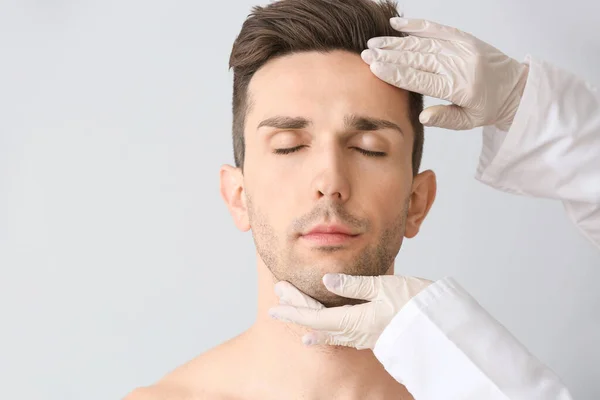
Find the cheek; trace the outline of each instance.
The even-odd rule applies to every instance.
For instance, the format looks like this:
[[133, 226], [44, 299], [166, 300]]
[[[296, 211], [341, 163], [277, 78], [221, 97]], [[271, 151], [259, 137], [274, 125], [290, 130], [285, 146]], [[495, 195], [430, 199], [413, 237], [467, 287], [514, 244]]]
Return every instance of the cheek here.
[[295, 177], [286, 175], [279, 169], [269, 169], [259, 173], [252, 171], [252, 180], [247, 182], [249, 192], [251, 193], [252, 205], [252, 211], [256, 218], [256, 222], [266, 223], [274, 230], [278, 232], [286, 231], [291, 221], [298, 216], [294, 214], [294, 210], [299, 210], [296, 203], [300, 197], [297, 192], [299, 187], [295, 183]]
[[384, 222], [388, 218], [394, 218], [403, 210], [406, 200], [411, 192], [412, 180], [412, 176], [410, 172], [399, 168], [391, 173], [389, 169], [385, 171], [381, 171], [376, 175], [362, 176], [359, 180], [358, 191], [354, 193], [366, 199], [360, 202], [369, 207], [370, 212]]

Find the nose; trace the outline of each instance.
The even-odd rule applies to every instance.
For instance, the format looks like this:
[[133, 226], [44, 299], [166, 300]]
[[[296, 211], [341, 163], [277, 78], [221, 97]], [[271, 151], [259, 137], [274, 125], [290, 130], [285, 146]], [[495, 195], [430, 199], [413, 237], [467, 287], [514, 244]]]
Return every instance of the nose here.
[[314, 176], [312, 184], [312, 190], [315, 200], [318, 200], [327, 197], [332, 201], [340, 203], [344, 203], [350, 198], [350, 183], [349, 176], [350, 172], [342, 153], [339, 149], [329, 148], [316, 155], [313, 165]]

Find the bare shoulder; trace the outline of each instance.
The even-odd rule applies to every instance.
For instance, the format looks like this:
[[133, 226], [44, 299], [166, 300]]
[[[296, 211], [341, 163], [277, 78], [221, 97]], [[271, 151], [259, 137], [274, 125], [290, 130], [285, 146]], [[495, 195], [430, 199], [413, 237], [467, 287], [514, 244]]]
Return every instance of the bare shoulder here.
[[194, 399], [194, 394], [181, 388], [160, 384], [154, 384], [156, 385], [136, 388], [122, 400], [190, 400]]
[[150, 386], [137, 388], [122, 400], [239, 400], [238, 394], [231, 391], [240, 386], [235, 384], [241, 379], [235, 367], [238, 356], [234, 350], [235, 341], [228, 341], [192, 359], [168, 373], [156, 383]]
[[194, 391], [184, 387], [164, 384], [156, 384], [151, 386], [136, 388], [122, 400], [234, 400], [234, 399], [223, 394], [206, 391], [204, 390]]

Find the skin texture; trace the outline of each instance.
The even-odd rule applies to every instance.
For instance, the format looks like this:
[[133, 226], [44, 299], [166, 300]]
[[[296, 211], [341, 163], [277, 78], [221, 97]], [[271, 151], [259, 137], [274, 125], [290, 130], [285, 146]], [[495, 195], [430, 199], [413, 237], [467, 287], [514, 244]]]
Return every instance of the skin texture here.
[[[379, 80], [357, 54], [336, 51], [328, 53], [304, 52], [270, 60], [253, 77], [249, 87], [251, 103], [245, 126], [246, 156], [243, 170], [225, 164], [220, 170], [221, 194], [238, 229], [251, 232], [257, 249], [258, 301], [256, 322], [247, 331], [181, 366], [151, 387], [138, 389], [139, 396], [127, 400], [182, 399], [279, 399], [283, 397], [293, 399], [411, 399], [410, 393], [386, 372], [371, 351], [331, 346], [304, 347], [300, 339], [308, 329], [269, 318], [267, 309], [279, 303], [272, 285], [285, 279], [327, 306], [352, 304], [350, 300], [328, 293], [320, 280], [327, 271], [360, 275], [394, 274], [394, 261], [404, 239], [415, 237], [435, 198], [436, 182], [433, 171], [425, 171], [413, 177], [411, 162], [413, 133], [408, 116], [408, 93]], [[317, 223], [342, 223], [358, 234], [352, 241], [337, 246], [319, 246], [299, 236]], [[403, 133], [391, 128], [374, 130], [346, 129], [345, 117], [351, 114], [392, 121]], [[258, 125], [264, 120], [275, 116], [302, 117], [312, 122], [303, 128], [285, 129]], [[274, 154], [274, 149], [301, 147], [298, 151], [288, 154]], [[361, 153], [360, 149], [385, 153], [385, 157], [372, 157]], [[158, 389], [174, 394], [158, 397]]]

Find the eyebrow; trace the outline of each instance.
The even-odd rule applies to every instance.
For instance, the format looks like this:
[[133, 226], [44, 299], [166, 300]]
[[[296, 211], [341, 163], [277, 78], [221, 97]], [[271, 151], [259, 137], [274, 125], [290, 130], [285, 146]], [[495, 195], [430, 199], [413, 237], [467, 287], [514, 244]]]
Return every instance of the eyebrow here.
[[[384, 129], [393, 129], [404, 135], [403, 131], [397, 124], [392, 121], [355, 114], [349, 114], [344, 117], [344, 121], [345, 129], [349, 130], [370, 131], [374, 131]], [[260, 122], [257, 128], [258, 129], [264, 126], [280, 129], [303, 129], [312, 125], [312, 121], [303, 117], [273, 116]]]

